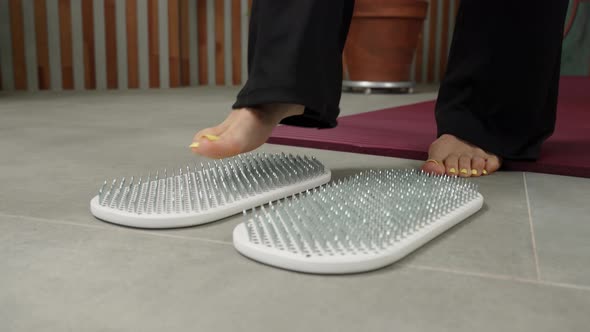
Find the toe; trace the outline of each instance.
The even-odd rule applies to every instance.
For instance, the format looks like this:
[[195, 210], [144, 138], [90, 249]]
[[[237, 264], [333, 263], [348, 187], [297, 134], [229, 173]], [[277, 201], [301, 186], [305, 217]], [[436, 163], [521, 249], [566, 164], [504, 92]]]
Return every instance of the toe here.
[[490, 174], [497, 171], [500, 167], [501, 163], [500, 159], [496, 156], [491, 155], [493, 156], [490, 156], [486, 159], [485, 168], [484, 168], [487, 174]]
[[481, 176], [485, 167], [486, 163], [484, 158], [482, 157], [477, 156], [473, 158], [471, 162], [471, 170], [472, 168], [471, 175], [474, 176]]
[[469, 155], [461, 155], [459, 159], [459, 175], [462, 177], [470, 177], [471, 175], [471, 163], [472, 157]]
[[445, 167], [446, 169], [446, 173], [451, 176], [455, 176], [458, 175], [459, 160], [458, 156], [453, 154], [453, 155], [448, 156], [444, 161]]
[[229, 141], [224, 137], [224, 133], [219, 126], [218, 127], [208, 128], [200, 131], [194, 136], [192, 144], [189, 146], [193, 152], [207, 157], [214, 158], [223, 158], [226, 156], [222, 152], [228, 144], [232, 144], [231, 140]]
[[425, 172], [430, 174], [434, 174], [441, 175], [445, 173], [445, 168], [442, 162], [436, 159], [431, 158], [426, 161], [423, 165], [421, 169]]
[[208, 146], [210, 144], [208, 142], [219, 140], [221, 136], [225, 133], [228, 127], [228, 122], [232, 116], [230, 115], [224, 122], [214, 127], [212, 127], [201, 130], [194, 135], [192, 142], [189, 146], [194, 154], [195, 153], [202, 154], [208, 156], [208, 153], [202, 153], [208, 149], [203, 150], [204, 146]]
[[212, 136], [205, 134], [206, 136], [198, 140], [199, 144], [197, 148], [192, 148], [200, 155], [214, 159], [220, 159], [230, 157], [245, 152], [239, 141], [235, 140], [232, 136], [226, 135], [216, 136]]
[[223, 134], [224, 130], [224, 129], [221, 125], [219, 126], [204, 129], [196, 133], [193, 138], [193, 142], [200, 142], [203, 138], [207, 138], [207, 137], [215, 139], [215, 137], [218, 137]]
[[444, 161], [449, 153], [445, 149], [445, 145], [442, 139], [439, 138], [430, 145], [428, 153], [428, 158], [421, 168], [425, 172], [431, 174], [436, 174], [440, 175], [445, 174], [446, 170]]

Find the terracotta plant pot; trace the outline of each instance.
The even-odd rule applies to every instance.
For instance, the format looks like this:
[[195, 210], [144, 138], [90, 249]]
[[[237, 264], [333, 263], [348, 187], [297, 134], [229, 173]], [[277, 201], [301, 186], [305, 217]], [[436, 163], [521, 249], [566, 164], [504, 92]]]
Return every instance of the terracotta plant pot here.
[[345, 80], [352, 81], [387, 82], [409, 82], [411, 78], [411, 66], [428, 8], [428, 2], [421, 0], [356, 0], [354, 13], [344, 53], [344, 70]]

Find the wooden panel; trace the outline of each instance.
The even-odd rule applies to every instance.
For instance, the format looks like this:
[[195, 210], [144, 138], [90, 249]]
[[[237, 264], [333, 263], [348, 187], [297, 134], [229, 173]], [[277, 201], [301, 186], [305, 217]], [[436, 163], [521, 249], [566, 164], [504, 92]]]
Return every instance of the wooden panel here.
[[34, 4], [35, 18], [36, 47], [37, 51], [37, 59], [38, 73], [39, 89], [46, 90], [50, 88], [50, 76], [49, 53], [48, 46], [47, 23], [47, 13], [45, 0], [36, 0]]
[[443, 0], [442, 9], [442, 23], [441, 46], [441, 53], [439, 72], [439, 77], [441, 81], [445, 74], [448, 55], [449, 31], [450, 4], [450, 0]]
[[150, 88], [156, 88], [160, 87], [160, 63], [158, 35], [158, 0], [148, 0], [148, 44], [149, 51], [150, 81]]
[[232, 0], [232, 76], [234, 85], [240, 85], [241, 83], [241, 31], [240, 33], [241, 25], [241, 0]]
[[169, 67], [170, 87], [176, 87], [180, 86], [180, 44], [179, 17], [179, 4], [178, 0], [168, 0], [168, 27]]
[[188, 0], [180, 0], [179, 4], [180, 10], [180, 86], [190, 86], [190, 51], [189, 28], [189, 7]]
[[207, 42], [207, 0], [198, 0], [197, 6], [198, 36], [198, 57], [199, 79], [199, 83], [203, 85], [208, 84], [208, 79]]
[[224, 65], [225, 67], [224, 58], [224, 54], [225, 50], [224, 43], [224, 1], [220, 0], [215, 1], [215, 59], [216, 85], [225, 85], [224, 72]]
[[84, 89], [84, 59], [83, 54], [84, 50], [83, 41], [83, 25], [82, 4], [82, 0], [70, 0], [71, 4], [71, 14], [72, 26], [71, 30], [72, 34], [72, 49], [73, 71], [74, 89], [79, 90]]
[[105, 4], [104, 0], [92, 0], [93, 7], [94, 33], [94, 48], [95, 52], [94, 57], [96, 89], [107, 89], [107, 79], [106, 50], [105, 23]]
[[106, 54], [106, 63], [107, 89], [117, 89], [118, 85], [117, 78], [118, 69], [117, 68], [117, 48], [116, 25], [115, 0], [104, 0], [105, 30]]
[[22, 0], [10, 0], [10, 24], [12, 43], [12, 53], [14, 73], [14, 85], [16, 90], [27, 90], [27, 77], [24, 42], [24, 25], [22, 13]]
[[129, 69], [128, 58], [128, 50], [129, 42], [127, 39], [127, 6], [126, 1], [121, 0], [115, 1], [116, 33], [117, 55], [117, 85], [122, 89], [129, 89], [128, 74]]
[[70, 0], [59, 0], [60, 41], [61, 53], [62, 86], [63, 89], [74, 89], [73, 63], [72, 42], [72, 30], [71, 7]]
[[137, 8], [137, 0], [126, 0], [126, 18], [127, 54], [127, 62], [128, 84], [128, 88], [139, 88], [138, 40], [138, 31]]
[[433, 82], [435, 77], [436, 49], [437, 23], [437, 5], [438, 1], [434, 0], [430, 2], [430, 7], [429, 20], [430, 24], [429, 29], [429, 37], [428, 61], [428, 65], [427, 82]]
[[85, 74], [84, 77], [84, 84], [86, 89], [96, 89], [96, 83], [95, 61], [94, 30], [94, 24], [92, 0], [83, 0], [82, 3], [83, 29], [83, 53]]
[[158, 0], [148, 0], [148, 22], [149, 36], [148, 40], [149, 48], [149, 66], [150, 88], [157, 88], [160, 86], [159, 69], [159, 48], [158, 25]]

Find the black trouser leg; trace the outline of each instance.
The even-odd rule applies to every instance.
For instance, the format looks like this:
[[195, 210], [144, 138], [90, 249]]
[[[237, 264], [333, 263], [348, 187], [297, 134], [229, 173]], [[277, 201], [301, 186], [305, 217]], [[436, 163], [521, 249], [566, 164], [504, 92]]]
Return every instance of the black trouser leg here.
[[496, 0], [492, 1], [478, 0], [461, 0], [452, 43], [447, 72], [442, 82], [436, 107], [436, 117], [439, 135], [452, 134], [499, 156], [510, 159], [536, 159], [539, 155], [541, 144], [553, 133], [555, 124], [563, 27], [569, 0]]
[[329, 1], [325, 0], [254, 0], [251, 11], [248, 51], [248, 79], [232, 108], [255, 107], [263, 104], [276, 103], [287, 103], [305, 105], [305, 113], [301, 116], [287, 118], [281, 123], [292, 125], [323, 128], [336, 126], [342, 87], [342, 54], [354, 6], [354, 0]]

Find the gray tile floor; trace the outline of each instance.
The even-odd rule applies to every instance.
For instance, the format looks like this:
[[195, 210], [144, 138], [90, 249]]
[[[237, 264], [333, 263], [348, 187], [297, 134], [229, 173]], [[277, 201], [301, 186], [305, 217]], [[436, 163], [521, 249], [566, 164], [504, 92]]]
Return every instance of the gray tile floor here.
[[[371, 273], [348, 276], [313, 276], [284, 271], [258, 264], [239, 255], [231, 245], [231, 229], [241, 221], [238, 216], [200, 227], [165, 231], [140, 231], [103, 223], [91, 217], [87, 204], [103, 180], [198, 161], [186, 148], [196, 130], [224, 119], [236, 88], [202, 88], [149, 91], [17, 94], [0, 96], [0, 331], [428, 331], [588, 331], [590, 321], [590, 180], [538, 174], [504, 172], [476, 180], [487, 202], [483, 210], [395, 265]], [[366, 168], [405, 168], [419, 166], [418, 161], [271, 145], [265, 145], [260, 150], [297, 152], [315, 155], [333, 170], [335, 179]], [[436, 98], [434, 87], [421, 87], [414, 95], [377, 95], [343, 94], [343, 115]]]

